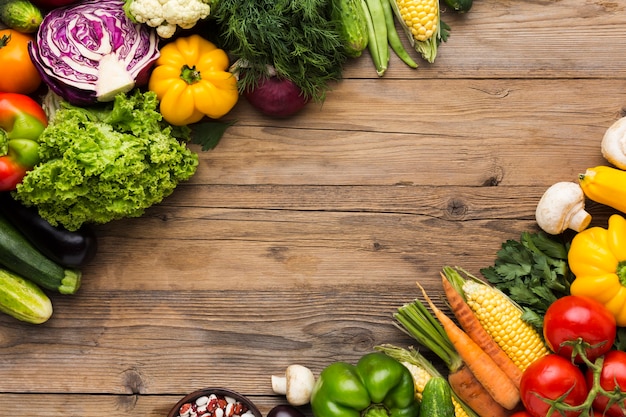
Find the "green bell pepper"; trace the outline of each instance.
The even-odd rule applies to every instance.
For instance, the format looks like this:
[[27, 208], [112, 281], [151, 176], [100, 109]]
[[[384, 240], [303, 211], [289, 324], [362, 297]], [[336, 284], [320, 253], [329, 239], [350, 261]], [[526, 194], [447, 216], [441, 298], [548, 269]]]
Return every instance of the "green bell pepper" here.
[[395, 359], [380, 352], [374, 352], [365, 355], [358, 362], [356, 366], [345, 362], [335, 362], [326, 367], [321, 373], [314, 386], [311, 397], [311, 407], [315, 417], [417, 417], [419, 413], [419, 402], [416, 398], [413, 379], [409, 370]]
[[8, 191], [13, 190], [26, 174], [31, 169], [39, 162], [39, 137], [44, 130], [48, 123], [47, 117], [42, 107], [34, 100], [28, 96], [21, 94], [0, 92], [0, 191]]

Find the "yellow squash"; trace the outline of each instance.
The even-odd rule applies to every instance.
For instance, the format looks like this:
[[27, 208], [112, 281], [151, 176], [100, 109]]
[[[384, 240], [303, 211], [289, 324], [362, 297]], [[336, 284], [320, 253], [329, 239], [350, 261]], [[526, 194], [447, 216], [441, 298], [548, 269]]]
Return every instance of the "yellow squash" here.
[[586, 197], [598, 203], [606, 205], [622, 212], [626, 214], [626, 171], [607, 166], [595, 166], [597, 167], [587, 169], [585, 173], [579, 175], [579, 183]]
[[573, 238], [568, 254], [568, 260], [570, 268], [575, 277], [570, 289], [571, 294], [590, 297], [602, 303], [613, 313], [618, 326], [626, 326], [626, 219], [620, 215], [614, 214], [609, 219], [607, 228], [593, 227], [580, 232]]
[[160, 110], [165, 120], [174, 125], [185, 125], [199, 122], [205, 115], [213, 119], [217, 119], [227, 114], [237, 103], [239, 96], [236, 77], [229, 71], [229, 60], [227, 54], [211, 42], [198, 35], [192, 35], [188, 37], [182, 37], [163, 46], [160, 50], [161, 54], [150, 77], [148, 88], [156, 93], [160, 101]]

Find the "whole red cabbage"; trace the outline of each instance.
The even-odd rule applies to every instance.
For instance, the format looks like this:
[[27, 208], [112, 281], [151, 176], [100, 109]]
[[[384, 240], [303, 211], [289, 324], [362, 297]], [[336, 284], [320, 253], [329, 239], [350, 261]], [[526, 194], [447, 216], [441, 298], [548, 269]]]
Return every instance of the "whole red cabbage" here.
[[141, 85], [147, 83], [148, 73], [154, 62], [159, 57], [158, 38], [155, 30], [144, 25], [133, 23], [126, 15], [123, 9], [124, 0], [87, 0], [51, 10], [44, 18], [37, 33], [36, 42], [30, 44], [29, 49], [31, 57], [43, 80], [51, 90], [71, 103], [77, 105], [87, 105], [99, 102], [111, 101], [117, 93], [130, 91], [135, 85]]

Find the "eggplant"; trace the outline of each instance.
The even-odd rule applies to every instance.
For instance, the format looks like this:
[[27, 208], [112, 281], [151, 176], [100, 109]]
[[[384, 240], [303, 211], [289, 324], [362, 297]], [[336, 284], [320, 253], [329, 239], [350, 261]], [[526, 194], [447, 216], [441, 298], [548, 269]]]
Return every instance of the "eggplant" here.
[[268, 413], [266, 417], [305, 417], [303, 413], [297, 408], [291, 405], [287, 404], [280, 404], [271, 409]]
[[86, 224], [77, 231], [70, 231], [61, 226], [53, 226], [39, 215], [35, 207], [27, 207], [12, 198], [9, 192], [1, 192], [0, 197], [0, 213], [23, 234], [26, 239], [43, 254], [57, 263], [68, 268], [78, 268], [86, 264], [94, 258], [97, 252], [97, 238], [93, 229]]

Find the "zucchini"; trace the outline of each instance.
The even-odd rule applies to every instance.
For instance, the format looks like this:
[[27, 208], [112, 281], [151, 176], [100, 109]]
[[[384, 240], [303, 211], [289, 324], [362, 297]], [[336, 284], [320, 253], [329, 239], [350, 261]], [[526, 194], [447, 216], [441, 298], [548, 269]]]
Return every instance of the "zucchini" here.
[[452, 400], [452, 394], [451, 389], [446, 379], [442, 377], [436, 376], [428, 380], [422, 393], [421, 411], [420, 415], [426, 416], [449, 417], [454, 417], [455, 415], [454, 406]]
[[1, 311], [19, 320], [34, 324], [40, 324], [48, 320], [51, 316], [53, 311], [51, 301], [47, 295], [33, 282], [4, 269], [0, 269], [0, 311]]
[[81, 276], [80, 270], [62, 267], [44, 255], [31, 244], [5, 217], [0, 215], [0, 265], [46, 289], [57, 291], [63, 294], [74, 294], [80, 286]]
[[36, 32], [42, 22], [43, 16], [41, 10], [28, 0], [0, 0], [0, 21], [10, 28], [23, 33], [32, 33]]
[[97, 251], [97, 238], [92, 228], [85, 224], [76, 231], [69, 231], [61, 226], [53, 226], [39, 215], [36, 207], [27, 207], [13, 199], [10, 192], [2, 192], [0, 196], [0, 215], [4, 215], [24, 236], [31, 243], [43, 254], [58, 264], [65, 267], [79, 268], [93, 259]]
[[446, 5], [451, 8], [457, 12], [461, 13], [468, 12], [471, 8], [473, 4], [473, 0], [444, 0]]
[[367, 47], [369, 38], [366, 16], [360, 0], [332, 0], [331, 5], [332, 9], [331, 18], [337, 22], [340, 36], [347, 56], [353, 58], [358, 58]]

